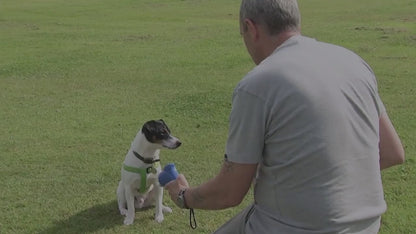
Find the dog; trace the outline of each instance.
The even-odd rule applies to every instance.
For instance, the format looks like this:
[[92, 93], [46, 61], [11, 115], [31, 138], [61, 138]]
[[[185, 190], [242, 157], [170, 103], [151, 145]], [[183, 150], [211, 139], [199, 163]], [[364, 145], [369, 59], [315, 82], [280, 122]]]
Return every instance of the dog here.
[[158, 176], [161, 171], [159, 153], [161, 148], [176, 149], [182, 144], [180, 140], [172, 135], [169, 128], [161, 118], [160, 120], [151, 120], [145, 123], [134, 139], [129, 150], [126, 155], [124, 162], [121, 169], [121, 179], [117, 189], [118, 207], [121, 215], [125, 216], [124, 225], [131, 225], [135, 217], [135, 208], [148, 208], [155, 205], [155, 220], [160, 224], [164, 219], [164, 212], [172, 213], [172, 209], [162, 204], [163, 194], [163, 190], [158, 181]]

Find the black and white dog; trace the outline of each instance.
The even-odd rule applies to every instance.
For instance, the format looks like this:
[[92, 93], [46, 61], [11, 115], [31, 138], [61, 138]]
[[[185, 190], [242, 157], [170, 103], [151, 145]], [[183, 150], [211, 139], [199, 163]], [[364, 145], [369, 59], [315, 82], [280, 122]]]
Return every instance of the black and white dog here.
[[125, 215], [124, 224], [129, 225], [133, 223], [135, 216], [135, 208], [144, 208], [155, 205], [155, 220], [160, 224], [164, 218], [163, 212], [173, 212], [170, 208], [162, 204], [163, 190], [158, 181], [158, 176], [161, 171], [159, 153], [162, 148], [174, 149], [178, 148], [181, 144], [180, 140], [170, 134], [170, 130], [163, 120], [152, 120], [145, 123], [142, 128], [137, 134], [125, 158], [121, 171], [121, 179], [117, 190], [118, 206], [121, 215]]

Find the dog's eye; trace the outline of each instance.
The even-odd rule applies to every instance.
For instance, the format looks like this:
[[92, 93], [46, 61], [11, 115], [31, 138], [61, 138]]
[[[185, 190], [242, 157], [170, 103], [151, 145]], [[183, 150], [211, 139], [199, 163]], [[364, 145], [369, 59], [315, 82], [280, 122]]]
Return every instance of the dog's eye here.
[[164, 139], [168, 137], [170, 135], [166, 132], [161, 132], [160, 135], [161, 138]]

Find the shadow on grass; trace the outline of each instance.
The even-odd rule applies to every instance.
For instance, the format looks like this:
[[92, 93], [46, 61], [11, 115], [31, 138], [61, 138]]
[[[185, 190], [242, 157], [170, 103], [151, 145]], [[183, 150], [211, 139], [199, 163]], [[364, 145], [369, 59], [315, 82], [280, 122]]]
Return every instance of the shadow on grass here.
[[103, 204], [97, 205], [88, 209], [82, 211], [68, 218], [68, 219], [56, 222], [54, 225], [40, 232], [41, 234], [64, 233], [89, 233], [98, 231], [104, 229], [110, 229], [116, 226], [122, 225], [123, 221], [123, 217], [119, 213], [117, 206], [117, 201], [114, 201]]

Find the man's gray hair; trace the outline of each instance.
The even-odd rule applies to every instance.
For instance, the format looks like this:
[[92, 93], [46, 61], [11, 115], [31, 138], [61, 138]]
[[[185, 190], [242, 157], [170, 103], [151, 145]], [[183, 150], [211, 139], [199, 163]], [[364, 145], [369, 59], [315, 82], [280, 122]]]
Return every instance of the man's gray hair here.
[[268, 29], [270, 34], [274, 35], [287, 30], [295, 30], [295, 31], [300, 29], [300, 14], [297, 2], [296, 0], [242, 0], [240, 11], [240, 22], [242, 23], [244, 19], [249, 19], [258, 24], [264, 25]]

